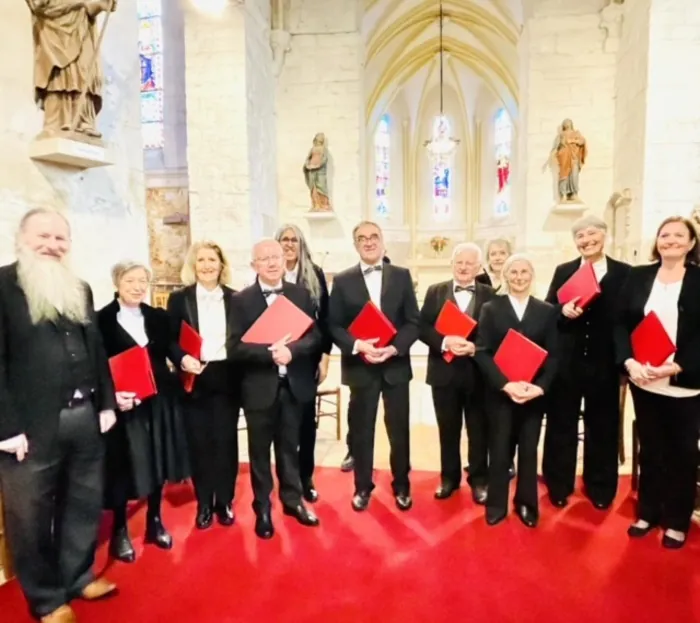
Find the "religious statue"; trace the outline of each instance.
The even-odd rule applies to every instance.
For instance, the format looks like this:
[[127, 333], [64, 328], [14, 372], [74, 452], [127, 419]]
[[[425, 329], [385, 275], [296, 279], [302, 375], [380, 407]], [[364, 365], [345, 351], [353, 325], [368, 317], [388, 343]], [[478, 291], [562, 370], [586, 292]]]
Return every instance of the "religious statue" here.
[[53, 136], [68, 132], [77, 140], [94, 141], [102, 137], [96, 128], [96, 119], [102, 107], [103, 76], [100, 57], [102, 34], [97, 35], [96, 18], [102, 12], [110, 13], [116, 10], [116, 0], [26, 0], [32, 15], [34, 47], [34, 76], [35, 100], [44, 113], [43, 129], [39, 138]]
[[328, 152], [324, 133], [317, 133], [313, 140], [313, 145], [305, 161], [303, 168], [306, 184], [310, 192], [312, 204], [311, 212], [328, 212], [332, 211], [329, 196], [328, 173]]
[[579, 173], [585, 163], [587, 152], [586, 140], [579, 131], [574, 129], [573, 122], [569, 119], [565, 119], [562, 123], [551, 154], [552, 159], [556, 159], [558, 166], [558, 191], [561, 202], [576, 203], [580, 202], [578, 197], [579, 191]]

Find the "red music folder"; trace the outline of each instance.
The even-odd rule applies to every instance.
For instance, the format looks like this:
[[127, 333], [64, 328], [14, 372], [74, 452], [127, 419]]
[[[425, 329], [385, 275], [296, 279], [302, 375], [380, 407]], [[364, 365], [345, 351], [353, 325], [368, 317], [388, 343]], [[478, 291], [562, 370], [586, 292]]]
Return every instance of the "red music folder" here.
[[372, 302], [368, 301], [360, 312], [349, 326], [348, 331], [355, 340], [367, 340], [378, 339], [374, 346], [380, 348], [386, 347], [398, 332], [393, 325], [383, 312]]
[[600, 295], [601, 289], [592, 264], [586, 261], [557, 291], [557, 298], [559, 303], [565, 305], [577, 297], [580, 299], [576, 302], [576, 306], [583, 309]]
[[[198, 360], [201, 360], [201, 351], [203, 339], [188, 323], [183, 320], [181, 324], [179, 339], [179, 346], [186, 354], [191, 356]], [[195, 381], [196, 375], [187, 372], [181, 371], [180, 376], [186, 392], [191, 394]]]
[[509, 329], [505, 337], [501, 343], [494, 357], [494, 362], [509, 382], [532, 382], [548, 355], [547, 351], [513, 329]]
[[[477, 324], [476, 320], [467, 314], [461, 311], [455, 301], [447, 300], [443, 306], [437, 318], [435, 325], [435, 330], [443, 336], [458, 336], [466, 339], [471, 333]], [[449, 351], [443, 352], [443, 358], [448, 364], [454, 359], [455, 355]]]
[[279, 295], [266, 309], [240, 340], [245, 343], [267, 345], [274, 344], [289, 334], [291, 342], [297, 341], [306, 333], [315, 320], [309, 316], [283, 295]]
[[631, 333], [631, 344], [635, 360], [642, 364], [648, 364], [655, 367], [661, 366], [672, 355], [676, 352], [676, 347], [666, 331], [656, 313], [652, 311], [643, 319]]
[[138, 399], [142, 401], [158, 393], [149, 354], [145, 347], [135, 346], [119, 354], [109, 358], [109, 365], [116, 392], [130, 392], [135, 394]]

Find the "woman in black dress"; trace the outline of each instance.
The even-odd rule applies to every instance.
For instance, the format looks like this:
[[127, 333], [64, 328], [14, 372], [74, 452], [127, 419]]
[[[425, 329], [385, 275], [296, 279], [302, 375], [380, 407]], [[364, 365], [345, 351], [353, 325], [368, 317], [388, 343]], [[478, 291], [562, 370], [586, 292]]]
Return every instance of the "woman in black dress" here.
[[170, 357], [170, 326], [167, 314], [164, 310], [153, 308], [143, 302], [148, 291], [151, 275], [147, 267], [137, 262], [125, 262], [113, 267], [112, 276], [116, 291], [115, 300], [98, 312], [98, 322], [108, 357], [112, 357], [136, 346], [148, 348], [158, 393], [141, 403], [129, 392], [117, 392], [116, 396], [119, 409], [116, 426], [106, 435], [106, 471], [105, 486], [106, 506], [114, 512], [114, 522], [109, 552], [114, 558], [126, 562], [135, 561], [135, 551], [130, 539], [127, 527], [127, 504], [129, 500], [147, 498], [148, 502], [145, 542], [166, 550], [172, 548], [172, 538], [163, 525], [161, 518], [162, 489], [165, 482], [178, 482], [189, 478], [186, 439], [177, 399], [179, 389], [178, 380], [170, 371], [166, 359]]

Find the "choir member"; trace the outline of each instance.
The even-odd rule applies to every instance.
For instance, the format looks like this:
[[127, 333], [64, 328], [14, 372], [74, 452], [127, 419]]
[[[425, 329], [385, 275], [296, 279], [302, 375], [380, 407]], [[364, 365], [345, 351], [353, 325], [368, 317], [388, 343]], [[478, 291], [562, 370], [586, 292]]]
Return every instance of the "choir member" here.
[[[469, 463], [470, 467], [468, 481], [472, 489], [472, 497], [477, 504], [485, 504], [487, 495], [488, 473], [488, 432], [483, 400], [483, 377], [473, 359], [475, 352], [474, 340], [478, 331], [478, 326], [469, 336], [441, 335], [434, 326], [447, 300], [457, 304], [461, 311], [476, 319], [483, 305], [496, 295], [491, 287], [474, 281], [481, 267], [481, 248], [473, 243], [463, 243], [455, 246], [452, 255], [453, 279], [432, 285], [428, 288], [420, 314], [420, 338], [429, 348], [426, 381], [432, 388], [432, 397], [439, 430], [441, 457], [441, 483], [435, 493], [436, 499], [447, 499], [459, 488], [461, 480], [460, 444], [463, 420], [467, 428]], [[449, 362], [445, 361], [444, 355], [447, 351], [455, 357]]]
[[[640, 447], [640, 471], [637, 519], [628, 530], [629, 537], [643, 537], [658, 526], [664, 529], [662, 546], [672, 549], [681, 548], [685, 543], [693, 512], [698, 464], [698, 423], [700, 415], [700, 276], [698, 238], [694, 225], [685, 218], [671, 217], [664, 220], [658, 229], [651, 257], [653, 263], [632, 268], [621, 295], [621, 310], [615, 336], [618, 362], [626, 368], [630, 380]], [[661, 365], [656, 367], [635, 358], [630, 336], [645, 316], [654, 312], [676, 349]]]
[[[201, 241], [192, 245], [187, 254], [181, 276], [184, 288], [171, 294], [168, 300], [168, 312], [170, 317], [173, 364], [187, 374], [196, 375], [191, 391], [184, 396], [183, 403], [193, 482], [198, 505], [195, 524], [200, 530], [211, 527], [215, 515], [221, 525], [230, 526], [235, 520], [233, 501], [239, 461], [238, 454], [237, 423], [240, 409], [240, 372], [231, 361], [233, 344], [232, 337], [231, 302], [234, 291], [225, 284], [230, 282], [230, 265], [220, 246], [212, 241]], [[183, 322], [195, 330], [202, 339], [200, 360], [185, 353], [178, 342]]]
[[486, 269], [477, 276], [476, 280], [492, 287], [497, 293], [500, 291], [502, 282], [502, 271], [504, 263], [512, 253], [511, 243], [505, 239], [495, 239], [488, 242], [486, 248]]
[[[409, 383], [412, 377], [410, 350], [419, 333], [419, 313], [411, 276], [408, 270], [383, 261], [385, 247], [381, 228], [373, 222], [363, 221], [353, 229], [353, 241], [360, 258], [359, 264], [340, 273], [334, 278], [329, 307], [329, 322], [331, 335], [341, 351], [341, 382], [350, 387], [350, 407], [352, 411], [351, 442], [354, 464], [355, 492], [352, 501], [353, 510], [362, 511], [368, 507], [374, 485], [372, 480], [375, 426], [379, 398], [383, 398], [385, 422], [391, 448], [392, 487], [397, 507], [403, 511], [412, 507], [410, 483]], [[356, 340], [347, 329], [370, 300], [382, 311], [398, 332], [388, 346], [378, 347], [375, 340]]]
[[[518, 453], [517, 483], [514, 501], [517, 515], [527, 527], [536, 527], [539, 518], [537, 488], [537, 451], [544, 408], [544, 395], [549, 389], [557, 367], [556, 352], [558, 309], [531, 296], [534, 277], [533, 265], [525, 256], [516, 254], [509, 257], [504, 264], [502, 288], [505, 296], [498, 296], [483, 306], [480, 314], [475, 359], [486, 376], [486, 407], [489, 420], [489, 478], [486, 520], [489, 525], [494, 525], [506, 518], [508, 506], [508, 469], [511, 458], [511, 438], [515, 435]], [[531, 383], [522, 381], [512, 382], [506, 378], [494, 361], [494, 357], [506, 335], [511, 328], [547, 351], [548, 355]]]
[[[316, 354], [317, 364], [317, 384], [321, 385], [327, 377], [332, 345], [327, 322], [329, 293], [324, 271], [312, 261], [310, 251], [303, 233], [295, 224], [285, 224], [277, 231], [275, 238], [282, 246], [284, 254], [285, 268], [284, 280], [307, 288], [315, 307], [315, 318], [323, 339]], [[303, 490], [304, 499], [309, 502], [316, 502], [318, 497], [313, 478], [315, 466], [314, 454], [316, 441], [316, 398], [315, 393], [313, 398], [302, 407], [302, 419], [299, 440], [299, 469]]]
[[[579, 436], [578, 429], [582, 398], [584, 402], [584, 438], [583, 481], [586, 495], [597, 509], [607, 509], [615, 497], [618, 480], [618, 448], [620, 413], [620, 377], [615, 357], [613, 334], [620, 292], [630, 270], [630, 265], [615, 260], [605, 254], [607, 226], [598, 216], [588, 215], [573, 223], [572, 234], [580, 257], [556, 267], [545, 301], [559, 307], [560, 351], [559, 369], [548, 402], [543, 463], [543, 473], [551, 502], [558, 507], [565, 507], [574, 487]], [[582, 310], [574, 300], [562, 306], [557, 301], [557, 291], [586, 263], [591, 264], [601, 290], [600, 296]]]
[[270, 447], [274, 444], [280, 498], [284, 514], [294, 517], [300, 524], [307, 526], [319, 526], [319, 520], [302, 502], [303, 489], [299, 473], [299, 436], [304, 408], [316, 395], [319, 353], [323, 338], [315, 321], [301, 338], [291, 341], [291, 336], [283, 336], [273, 344], [246, 343], [241, 339], [277, 298], [282, 295], [313, 319], [316, 315], [317, 308], [307, 288], [284, 280], [285, 269], [283, 248], [275, 239], [261, 240], [253, 247], [251, 265], [257, 276], [257, 280], [234, 297], [232, 315], [235, 325], [233, 332], [234, 358], [242, 364], [242, 403], [246, 419], [252, 484], [254, 496], [253, 508], [256, 515], [255, 531], [258, 537], [268, 539], [274, 535], [270, 499], [273, 488], [270, 457]]
[[172, 538], [161, 521], [162, 488], [165, 482], [179, 482], [190, 477], [186, 436], [179, 403], [179, 383], [168, 367], [168, 357], [172, 357], [169, 321], [166, 311], [154, 308], [144, 302], [151, 280], [150, 270], [141, 262], [125, 262], [116, 265], [111, 272], [116, 294], [115, 300], [98, 312], [98, 324], [108, 357], [113, 357], [135, 347], [147, 348], [158, 394], [141, 402], [130, 391], [117, 391], [116, 398], [118, 409], [117, 424], [106, 434], [105, 498], [107, 507], [112, 509], [114, 518], [109, 551], [114, 558], [126, 562], [134, 562], [136, 555], [127, 528], [127, 502], [131, 499], [148, 498], [145, 541], [163, 549], [172, 548]]

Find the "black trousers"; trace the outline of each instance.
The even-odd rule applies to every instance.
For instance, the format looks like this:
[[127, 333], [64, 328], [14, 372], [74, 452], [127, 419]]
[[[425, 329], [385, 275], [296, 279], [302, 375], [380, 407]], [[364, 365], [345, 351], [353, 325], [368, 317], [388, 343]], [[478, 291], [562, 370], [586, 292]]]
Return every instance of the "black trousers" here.
[[488, 481], [488, 426], [482, 398], [469, 388], [455, 384], [442, 387], [432, 387], [432, 397], [439, 431], [441, 462], [441, 478], [443, 483], [449, 483], [457, 487], [461, 481], [462, 467], [460, 447], [463, 422], [467, 429], [469, 470], [468, 481], [471, 486], [485, 486]]
[[302, 417], [302, 406], [294, 397], [290, 390], [286, 379], [280, 379], [276, 397], [272, 406], [264, 411], [245, 410], [247, 426], [251, 481], [254, 495], [253, 509], [257, 512], [270, 510], [270, 497], [273, 489], [270, 450], [274, 444], [277, 477], [279, 484], [279, 495], [282, 505], [293, 508], [301, 503], [302, 489], [299, 471], [299, 434]]
[[44, 447], [29, 440], [29, 452], [21, 463], [14, 456], [3, 453], [0, 459], [0, 480], [2, 485], [7, 536], [18, 579], [33, 614], [39, 617], [45, 616], [79, 595], [94, 578], [92, 570], [103, 500], [103, 468], [104, 446], [95, 409], [90, 402], [61, 410], [57, 437], [51, 447]]
[[317, 434], [316, 417], [316, 399], [301, 405], [301, 422], [299, 434], [299, 472], [302, 484], [312, 480], [315, 467], [315, 447]]
[[190, 456], [192, 479], [197, 500], [199, 506], [222, 506], [232, 503], [239, 466], [237, 427], [240, 409], [237, 397], [231, 394], [208, 390], [199, 392], [187, 397], [184, 402], [185, 420]]
[[347, 411], [347, 422], [348, 428], [346, 436], [347, 453], [351, 456], [353, 456], [352, 445], [352, 431], [353, 413], [357, 407], [357, 399], [353, 400], [353, 393], [351, 392], [349, 399]]
[[700, 417], [700, 397], [676, 398], [655, 394], [631, 385], [640, 446], [640, 469], [637, 517], [653, 524], [660, 524], [665, 528], [688, 533], [694, 506], [699, 455], [698, 450], [698, 421]]
[[490, 392], [487, 397], [486, 407], [489, 420], [489, 477], [487, 506], [498, 511], [507, 511], [508, 507], [509, 476], [508, 472], [512, 458], [512, 440], [514, 436], [517, 441], [517, 452], [518, 456], [516, 490], [514, 500], [515, 505], [525, 505], [534, 511], [538, 511], [537, 476], [537, 453], [544, 408], [543, 398], [535, 399], [528, 403], [521, 405], [514, 403], [503, 393]]
[[620, 377], [615, 373], [604, 376], [583, 373], [575, 378], [561, 377], [556, 381], [547, 405], [547, 422], [543, 458], [543, 475], [551, 496], [558, 498], [568, 497], [574, 489], [579, 438], [578, 432], [582, 398], [585, 404], [583, 417], [584, 421], [583, 478], [586, 494], [593, 500], [607, 504], [611, 503], [616, 495], [618, 482], [618, 446], [620, 415]]
[[353, 417], [351, 431], [351, 443], [353, 456], [355, 461], [354, 476], [356, 492], [370, 492], [374, 489], [373, 478], [374, 447], [377, 411], [380, 397], [382, 397], [384, 408], [384, 420], [390, 444], [390, 464], [393, 477], [392, 488], [395, 495], [401, 493], [410, 494], [409, 472], [410, 468], [409, 388], [409, 383], [390, 385], [378, 375], [369, 386], [350, 387], [350, 400], [353, 405]]

